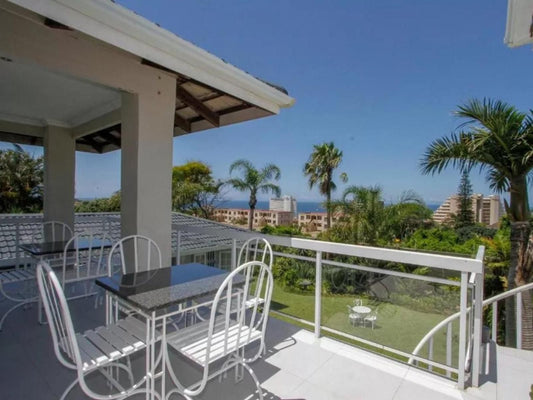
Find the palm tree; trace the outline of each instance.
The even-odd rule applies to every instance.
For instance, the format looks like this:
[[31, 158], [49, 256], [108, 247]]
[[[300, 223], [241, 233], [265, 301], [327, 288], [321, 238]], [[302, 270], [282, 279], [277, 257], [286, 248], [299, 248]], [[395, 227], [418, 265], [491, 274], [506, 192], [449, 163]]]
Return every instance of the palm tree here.
[[[424, 174], [439, 172], [450, 165], [466, 172], [475, 167], [479, 167], [481, 171], [486, 171], [486, 178], [492, 189], [498, 192], [509, 192], [510, 202], [504, 202], [511, 224], [511, 241], [510, 264], [508, 275], [508, 288], [520, 286], [530, 282], [532, 275], [532, 263], [528, 247], [530, 232], [530, 216], [527, 181], [533, 166], [533, 110], [526, 114], [519, 111], [514, 107], [503, 102], [487, 99], [482, 100], [474, 99], [457, 108], [456, 115], [467, 120], [459, 127], [466, 129], [434, 141], [427, 149], [421, 162], [421, 167]], [[528, 292], [524, 292], [523, 297], [524, 302], [523, 345], [533, 349], [533, 339], [532, 304]], [[511, 303], [506, 305], [506, 343], [511, 346], [514, 341], [514, 308]]]
[[[313, 188], [314, 185], [318, 185], [320, 193], [326, 197], [327, 223], [327, 230], [331, 225], [331, 193], [336, 189], [336, 185], [333, 180], [333, 171], [341, 164], [343, 152], [334, 146], [334, 142], [318, 145], [314, 145], [314, 149], [304, 167], [304, 175], [309, 176], [309, 187]], [[347, 175], [343, 173], [339, 176], [343, 182], [347, 182]]]
[[271, 192], [279, 197], [281, 193], [280, 187], [271, 182], [272, 179], [279, 180], [281, 175], [280, 169], [275, 164], [268, 164], [260, 170], [256, 169], [249, 160], [240, 159], [231, 164], [229, 171], [230, 175], [236, 170], [242, 171], [242, 178], [231, 178], [226, 182], [231, 185], [237, 190], [243, 192], [250, 191], [249, 204], [250, 209], [249, 222], [249, 229], [252, 230], [253, 226], [254, 212], [257, 202], [257, 192], [267, 193]]

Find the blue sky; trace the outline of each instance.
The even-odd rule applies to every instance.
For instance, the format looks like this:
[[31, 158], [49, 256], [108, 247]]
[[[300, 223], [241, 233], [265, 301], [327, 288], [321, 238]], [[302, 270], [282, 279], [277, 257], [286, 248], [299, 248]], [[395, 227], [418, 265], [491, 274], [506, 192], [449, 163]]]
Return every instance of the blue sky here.
[[[503, 44], [507, 1], [392, 1], [320, 1], [304, 0], [234, 1], [196, 0], [166, 1], [118, 0], [126, 7], [244, 70], [264, 79], [285, 86], [297, 103], [277, 116], [175, 138], [173, 160], [175, 165], [191, 160], [202, 160], [211, 166], [217, 178], [227, 178], [229, 165], [238, 158], [248, 158], [259, 168], [271, 161], [281, 168], [282, 178], [279, 183], [284, 194], [295, 195], [299, 201], [320, 199], [317, 189], [309, 190], [302, 169], [314, 145], [331, 140], [344, 152], [344, 159], [340, 169], [349, 175], [349, 184], [382, 186], [386, 200], [394, 200], [406, 189], [416, 190], [429, 203], [439, 202], [457, 190], [460, 175], [453, 169], [437, 176], [422, 176], [419, 171], [419, 159], [431, 141], [453, 131], [461, 122], [451, 114], [457, 105], [473, 97], [488, 97], [502, 99], [525, 111], [532, 106], [533, 81], [530, 76], [533, 56], [530, 46], [510, 50]], [[103, 155], [78, 154], [76, 193], [78, 197], [95, 197], [107, 195], [120, 188], [120, 153]], [[483, 177], [476, 172], [471, 177], [475, 192], [490, 193]], [[246, 198], [244, 194], [228, 192], [230, 199]], [[345, 185], [339, 185], [339, 195]]]

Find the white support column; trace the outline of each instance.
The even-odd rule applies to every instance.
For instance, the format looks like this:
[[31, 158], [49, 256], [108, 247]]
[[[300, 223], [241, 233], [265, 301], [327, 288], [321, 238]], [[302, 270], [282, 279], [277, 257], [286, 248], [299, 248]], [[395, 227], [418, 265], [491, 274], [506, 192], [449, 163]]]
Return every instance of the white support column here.
[[75, 172], [75, 140], [72, 138], [70, 129], [54, 126], [49, 126], [45, 130], [44, 145], [44, 221], [49, 221], [53, 220], [65, 223], [73, 229], [74, 221]]
[[316, 262], [315, 285], [315, 329], [314, 331], [316, 339], [320, 338], [321, 330], [321, 300], [322, 278], [322, 252], [317, 250], [316, 257]]
[[169, 266], [171, 262], [171, 189], [173, 127], [175, 107], [175, 79], [162, 74], [154, 88], [138, 94], [123, 93], [122, 98], [121, 210], [121, 227], [123, 236], [139, 234], [152, 238], [161, 249], [163, 266]]

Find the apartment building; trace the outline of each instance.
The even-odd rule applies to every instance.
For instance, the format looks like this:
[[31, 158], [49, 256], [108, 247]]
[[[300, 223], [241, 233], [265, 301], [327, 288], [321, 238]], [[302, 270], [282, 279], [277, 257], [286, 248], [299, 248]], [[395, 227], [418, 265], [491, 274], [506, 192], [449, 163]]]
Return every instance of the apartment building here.
[[[309, 233], [316, 232], [321, 232], [326, 230], [327, 218], [327, 212], [305, 212], [298, 214], [298, 224], [302, 229], [304, 231]], [[338, 221], [341, 215], [341, 214], [335, 212], [332, 218], [332, 225], [335, 225]]]
[[[484, 224], [490, 226], [496, 226], [503, 214], [503, 208], [500, 199], [498, 195], [492, 195], [485, 197], [481, 194], [474, 194], [472, 197], [472, 210], [475, 222]], [[459, 210], [460, 198], [458, 195], [452, 195], [434, 212], [433, 217], [434, 221], [441, 224], [452, 221], [452, 216], [457, 214]]]
[[[274, 226], [285, 225], [291, 225], [293, 220], [293, 213], [290, 211], [280, 211], [256, 209], [254, 215], [253, 228], [258, 229], [268, 225]], [[221, 208], [215, 210], [214, 215], [217, 221], [231, 224], [244, 225], [248, 224], [250, 209], [245, 209]]]
[[295, 198], [291, 196], [283, 196], [279, 198], [271, 198], [269, 201], [269, 210], [274, 211], [289, 211], [293, 213], [293, 218], [296, 218], [297, 214], [297, 202]]

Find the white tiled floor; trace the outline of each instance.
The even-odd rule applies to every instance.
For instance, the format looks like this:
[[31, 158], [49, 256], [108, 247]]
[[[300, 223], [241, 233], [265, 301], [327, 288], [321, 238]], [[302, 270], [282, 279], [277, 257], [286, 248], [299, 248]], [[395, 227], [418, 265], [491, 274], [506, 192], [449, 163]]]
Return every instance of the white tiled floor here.
[[[448, 400], [463, 399], [467, 400], [526, 399], [529, 387], [533, 382], [533, 353], [498, 350], [497, 355], [500, 359], [496, 385], [494, 377], [488, 380], [479, 389], [457, 390], [453, 382], [429, 374], [403, 364], [366, 352], [327, 338], [316, 341], [312, 333], [275, 319], [271, 319], [267, 339], [268, 354], [253, 365], [264, 391], [266, 400], [302, 399], [309, 400], [402, 400], [423, 399]], [[26, 311], [20, 310], [12, 314], [6, 322], [4, 331], [0, 333], [0, 400], [48, 400], [58, 399], [64, 389], [75, 377], [75, 373], [62, 367], [54, 356], [48, 327], [37, 325], [35, 307]], [[216, 380], [210, 383], [200, 398], [206, 400], [252, 400], [257, 398], [252, 380], [248, 377], [236, 385], [231, 374], [221, 384]], [[71, 302], [71, 308], [78, 332], [103, 324], [103, 309], [94, 309], [94, 300], [90, 299]], [[78, 387], [67, 399], [87, 399]], [[0, 304], [0, 314], [7, 305], [3, 300]], [[187, 365], [178, 371], [185, 376]], [[177, 395], [170, 400], [178, 400]]]

